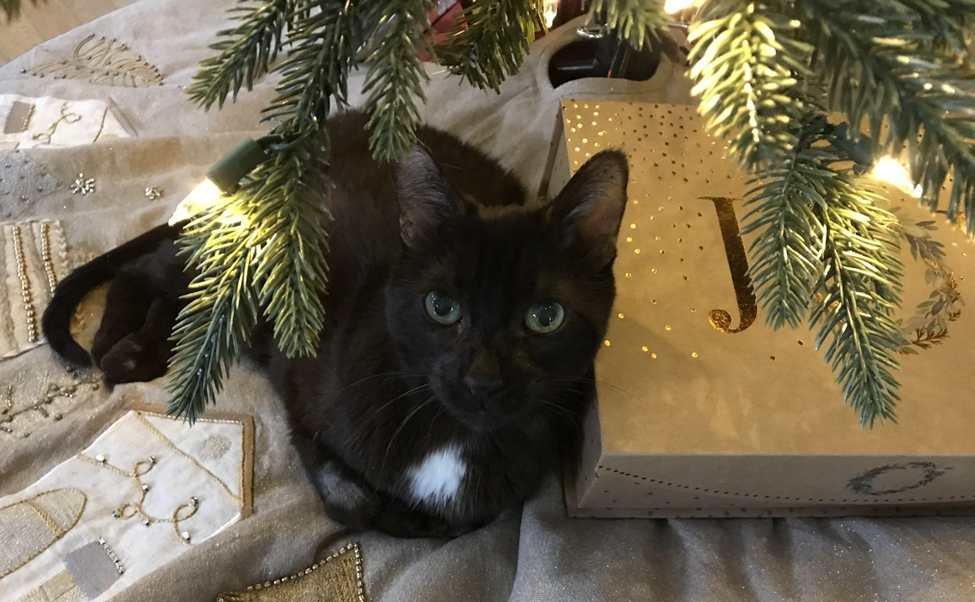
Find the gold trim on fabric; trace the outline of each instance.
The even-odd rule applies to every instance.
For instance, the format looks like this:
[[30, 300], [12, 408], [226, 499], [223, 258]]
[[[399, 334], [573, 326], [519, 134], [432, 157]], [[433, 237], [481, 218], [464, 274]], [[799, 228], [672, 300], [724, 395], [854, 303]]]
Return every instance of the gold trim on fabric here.
[[301, 602], [309, 600], [319, 600], [323, 602], [366, 602], [367, 598], [364, 586], [361, 551], [358, 543], [349, 543], [320, 561], [292, 575], [270, 580], [247, 587], [246, 592], [222, 593], [217, 596], [216, 602]]

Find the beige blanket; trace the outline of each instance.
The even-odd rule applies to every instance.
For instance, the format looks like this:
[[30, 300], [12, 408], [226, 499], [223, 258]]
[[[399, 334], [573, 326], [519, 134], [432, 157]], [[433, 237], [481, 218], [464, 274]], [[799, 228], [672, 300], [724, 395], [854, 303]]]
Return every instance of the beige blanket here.
[[[180, 542], [180, 532], [203, 534], [214, 494], [199, 499], [199, 513], [172, 527], [154, 503], [187, 484], [155, 479], [141, 509], [158, 520], [140, 532], [110, 516], [70, 523], [71, 513], [48, 515], [51, 545], [35, 537], [0, 541], [0, 549], [30, 557], [26, 565], [48, 580], [69, 579], [76, 597], [87, 587], [102, 594], [78, 598], [146, 602], [205, 599], [294, 573], [352, 540], [361, 544], [366, 595], [373, 600], [404, 601], [513, 600], [838, 601], [972, 600], [975, 596], [975, 523], [964, 519], [605, 521], [567, 519], [556, 478], [522, 508], [478, 531], [451, 541], [397, 540], [373, 533], [349, 534], [327, 519], [288, 442], [282, 406], [260, 374], [242, 365], [234, 371], [215, 409], [253, 418], [253, 514], [207, 532], [205, 541]], [[64, 263], [75, 265], [165, 220], [174, 206], [213, 161], [245, 135], [261, 131], [257, 115], [272, 94], [267, 83], [220, 111], [206, 113], [189, 104], [183, 92], [215, 31], [225, 26], [224, 3], [183, 0], [144, 0], [57, 38], [0, 69], [0, 200], [5, 288], [0, 299], [3, 353], [0, 369], [0, 527], [36, 528], [35, 506], [21, 504], [36, 482], [64, 462], [72, 462], [132, 403], [165, 403], [164, 382], [95, 389], [83, 374], [69, 374], [29, 329], [47, 300], [49, 279], [63, 277]], [[546, 78], [546, 60], [572, 36], [564, 32], [537, 43], [525, 70], [496, 94], [471, 90], [430, 65], [428, 120], [484, 147], [536, 188], [543, 174], [559, 96], [595, 97], [636, 95], [645, 100], [687, 102], [687, 84], [668, 62], [649, 83], [581, 81], [553, 91]], [[67, 556], [84, 542], [100, 540], [99, 527], [111, 534], [126, 572], [97, 584], [93, 570], [72, 572], [76, 556]], [[195, 472], [247, 443], [214, 435], [201, 444], [180, 444]], [[0, 561], [0, 602], [28, 599], [26, 580], [15, 570], [5, 576]], [[117, 447], [107, 458], [94, 446], [87, 462], [97, 469], [125, 461]], [[81, 327], [90, 332], [99, 318], [99, 301], [93, 298], [80, 312]], [[86, 493], [91, 512], [115, 491], [110, 487]], [[166, 455], [159, 462], [136, 486], [165, 473]], [[361, 77], [351, 85], [356, 102]], [[32, 298], [23, 299], [24, 277]], [[221, 508], [237, 511], [228, 498]]]

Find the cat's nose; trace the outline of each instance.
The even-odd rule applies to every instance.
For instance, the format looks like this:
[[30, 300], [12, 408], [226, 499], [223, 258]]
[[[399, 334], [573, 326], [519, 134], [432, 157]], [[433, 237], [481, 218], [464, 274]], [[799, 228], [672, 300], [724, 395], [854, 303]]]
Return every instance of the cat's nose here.
[[503, 388], [503, 384], [501, 380], [497, 378], [468, 375], [463, 378], [464, 384], [473, 396], [483, 400], [491, 399], [499, 393]]

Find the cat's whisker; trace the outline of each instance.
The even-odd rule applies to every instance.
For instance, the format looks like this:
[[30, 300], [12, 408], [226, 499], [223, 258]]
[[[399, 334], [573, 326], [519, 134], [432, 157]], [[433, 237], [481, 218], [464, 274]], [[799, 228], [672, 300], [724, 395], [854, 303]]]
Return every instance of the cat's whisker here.
[[346, 392], [353, 387], [361, 385], [376, 378], [411, 377], [422, 377], [426, 375], [418, 373], [411, 373], [400, 371], [388, 371], [390, 372], [379, 373], [370, 375], [347, 384], [342, 387], [338, 392]]
[[365, 435], [371, 432], [370, 427], [372, 427], [381, 414], [387, 409], [391, 407], [394, 403], [411, 395], [422, 391], [427, 390], [431, 387], [429, 383], [425, 383], [406, 391], [386, 402], [381, 406], [374, 410], [365, 418], [360, 421], [355, 430], [348, 439], [351, 444], [357, 443], [363, 439]]
[[396, 439], [413, 417], [423, 409], [433, 403], [436, 398], [432, 395], [415, 408], [407, 415], [393, 434], [390, 439], [385, 450], [379, 472], [381, 474], [385, 467], [388, 456]]

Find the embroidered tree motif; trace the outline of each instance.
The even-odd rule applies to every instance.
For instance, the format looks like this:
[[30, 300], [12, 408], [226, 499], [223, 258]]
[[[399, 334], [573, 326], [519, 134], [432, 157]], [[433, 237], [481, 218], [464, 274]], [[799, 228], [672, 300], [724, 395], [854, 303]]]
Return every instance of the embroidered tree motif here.
[[143, 56], [134, 52], [125, 44], [116, 39], [88, 34], [75, 48], [71, 56], [65, 59], [48, 61], [30, 68], [30, 74], [39, 77], [51, 76], [57, 79], [82, 79], [94, 84], [128, 87], [146, 87], [164, 84], [165, 78], [158, 68], [145, 60]]

